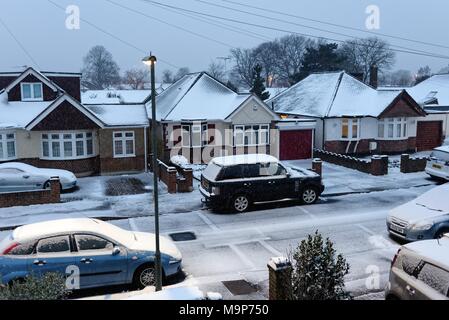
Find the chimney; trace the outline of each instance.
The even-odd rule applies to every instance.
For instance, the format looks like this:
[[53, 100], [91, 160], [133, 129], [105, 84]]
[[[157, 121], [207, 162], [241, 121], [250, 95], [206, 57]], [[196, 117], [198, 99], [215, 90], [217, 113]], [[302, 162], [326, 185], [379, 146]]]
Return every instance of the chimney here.
[[378, 67], [376, 65], [372, 65], [370, 68], [370, 84], [373, 88], [377, 89], [378, 87]]

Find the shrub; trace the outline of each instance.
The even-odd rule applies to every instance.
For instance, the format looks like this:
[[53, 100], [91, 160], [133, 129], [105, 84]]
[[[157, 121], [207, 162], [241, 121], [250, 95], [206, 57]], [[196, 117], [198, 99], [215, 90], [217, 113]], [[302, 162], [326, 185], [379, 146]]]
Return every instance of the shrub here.
[[322, 235], [316, 231], [314, 235], [309, 235], [307, 239], [303, 240], [297, 248], [291, 255], [291, 261], [293, 262], [292, 283], [292, 295], [294, 300], [342, 300], [351, 298], [350, 294], [345, 291], [344, 276], [349, 273], [349, 265], [341, 254], [336, 255], [336, 251], [333, 246], [333, 244], [328, 238], [324, 241]]

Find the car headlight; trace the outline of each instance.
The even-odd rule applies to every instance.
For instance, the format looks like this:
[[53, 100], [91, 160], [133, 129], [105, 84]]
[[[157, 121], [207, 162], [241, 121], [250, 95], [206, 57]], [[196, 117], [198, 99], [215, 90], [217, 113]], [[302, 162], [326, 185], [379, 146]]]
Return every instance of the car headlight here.
[[211, 194], [218, 195], [220, 194], [220, 188], [218, 187], [212, 187], [211, 192], [213, 193]]
[[417, 223], [412, 225], [412, 229], [414, 230], [421, 231], [426, 231], [432, 228], [433, 227], [433, 223], [425, 222], [419, 222]]
[[169, 264], [173, 264], [178, 263], [183, 259], [180, 257], [170, 257], [169, 262]]

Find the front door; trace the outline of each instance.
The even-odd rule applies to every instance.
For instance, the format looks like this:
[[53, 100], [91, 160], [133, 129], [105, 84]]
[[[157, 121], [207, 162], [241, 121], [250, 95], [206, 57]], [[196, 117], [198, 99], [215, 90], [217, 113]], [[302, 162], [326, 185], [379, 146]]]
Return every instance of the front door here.
[[76, 258], [76, 264], [80, 270], [80, 282], [81, 288], [101, 286], [118, 284], [122, 284], [126, 282], [127, 266], [127, 252], [125, 248], [116, 246], [111, 242], [96, 235], [84, 234], [78, 234], [74, 236], [77, 249]]

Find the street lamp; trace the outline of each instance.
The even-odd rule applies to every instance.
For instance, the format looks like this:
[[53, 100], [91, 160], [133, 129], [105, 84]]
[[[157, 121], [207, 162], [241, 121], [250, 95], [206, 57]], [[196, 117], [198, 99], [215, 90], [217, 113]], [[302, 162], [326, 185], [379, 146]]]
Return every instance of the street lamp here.
[[162, 291], [162, 279], [161, 256], [160, 250], [159, 227], [159, 218], [158, 195], [158, 165], [157, 144], [156, 125], [157, 127], [156, 118], [156, 100], [155, 77], [155, 64], [157, 60], [156, 56], [150, 54], [150, 56], [143, 58], [142, 62], [150, 67], [151, 73], [151, 85], [152, 117], [151, 127], [152, 145], [152, 150], [153, 158], [152, 156], [153, 178], [153, 198], [155, 217], [155, 240], [156, 244], [155, 261], [156, 290], [157, 291]]

